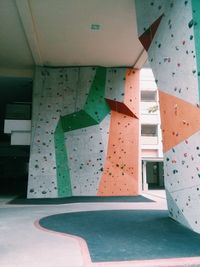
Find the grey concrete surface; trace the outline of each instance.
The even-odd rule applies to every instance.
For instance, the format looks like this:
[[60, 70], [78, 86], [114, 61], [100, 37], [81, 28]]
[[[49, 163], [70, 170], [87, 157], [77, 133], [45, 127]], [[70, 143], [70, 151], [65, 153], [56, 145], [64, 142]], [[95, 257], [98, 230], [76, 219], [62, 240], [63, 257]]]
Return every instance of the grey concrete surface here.
[[140, 203], [81, 203], [73, 204], [36, 206], [32, 205], [27, 206], [19, 205], [9, 205], [4, 201], [0, 202], [0, 267], [85, 267], [83, 256], [78, 240], [59, 235], [39, 229], [33, 223], [43, 217], [54, 214], [70, 212], [97, 210], [137, 209], [167, 209], [165, 198], [160, 198], [154, 195], [148, 195], [146, 192], [145, 196], [157, 201], [158, 202]]

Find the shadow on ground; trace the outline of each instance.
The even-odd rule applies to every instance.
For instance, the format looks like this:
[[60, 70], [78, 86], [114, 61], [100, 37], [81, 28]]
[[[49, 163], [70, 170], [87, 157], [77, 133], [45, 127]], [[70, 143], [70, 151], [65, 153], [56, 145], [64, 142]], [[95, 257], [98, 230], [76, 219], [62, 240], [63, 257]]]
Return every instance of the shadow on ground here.
[[152, 210], [111, 210], [109, 211], [102, 211], [82, 212], [59, 214], [43, 218], [40, 221], [40, 225], [45, 228], [55, 231], [69, 234], [79, 236], [86, 240], [90, 253], [91, 258], [93, 262], [112, 261], [137, 260], [186, 257], [200, 256], [200, 235], [182, 226], [168, 217], [168, 211]]
[[47, 204], [47, 205], [52, 204], [60, 204], [79, 203], [99, 202], [155, 202], [152, 200], [147, 198], [140, 195], [138, 196], [132, 196], [106, 197], [101, 197], [91, 196], [85, 197], [87, 196], [79, 197], [75, 197], [77, 196], [72, 197], [60, 198], [53, 198], [27, 199], [25, 195], [21, 195], [14, 199], [9, 202], [8, 204], [21, 204], [25, 205], [32, 204], [36, 205]]

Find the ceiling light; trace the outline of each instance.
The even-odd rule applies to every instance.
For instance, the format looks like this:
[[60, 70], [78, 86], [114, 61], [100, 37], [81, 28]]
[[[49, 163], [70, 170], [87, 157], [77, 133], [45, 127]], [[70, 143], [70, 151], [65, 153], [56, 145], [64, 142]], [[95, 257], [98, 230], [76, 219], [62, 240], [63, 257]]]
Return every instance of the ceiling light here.
[[91, 24], [91, 28], [90, 26], [91, 30], [96, 31], [100, 30], [101, 25], [99, 24]]

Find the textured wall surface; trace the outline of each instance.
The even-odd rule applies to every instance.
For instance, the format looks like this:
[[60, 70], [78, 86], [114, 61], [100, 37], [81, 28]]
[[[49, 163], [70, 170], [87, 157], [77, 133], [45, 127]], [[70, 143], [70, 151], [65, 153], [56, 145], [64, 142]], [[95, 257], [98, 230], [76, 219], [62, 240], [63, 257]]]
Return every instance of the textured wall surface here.
[[[149, 41], [148, 51], [149, 59], [159, 89], [162, 131], [163, 135], [163, 147], [165, 155], [164, 159], [165, 185], [170, 216], [195, 231], [200, 232], [200, 214], [199, 210], [200, 202], [200, 122], [199, 95], [199, 78], [200, 74], [199, 65], [200, 60], [199, 35], [200, 20], [199, 7], [199, 1], [160, 1], [162, 8], [158, 8], [158, 1], [147, 1], [136, 0], [137, 12], [137, 17], [139, 28], [140, 37], [151, 34], [152, 29], [152, 25], [157, 18], [162, 16], [152, 37]], [[150, 17], [143, 21], [144, 15]], [[148, 14], [145, 12], [142, 10], [148, 10]], [[149, 20], [149, 26], [145, 24]], [[155, 15], [156, 11], [157, 7], [157, 15]]]
[[[111, 115], [110, 131], [107, 156], [103, 173], [99, 188], [98, 195], [102, 196], [115, 195], [135, 195], [138, 193], [139, 181], [140, 159], [138, 154], [139, 148], [139, 122], [138, 118], [139, 108], [139, 71], [126, 69], [124, 73], [123, 82], [124, 80], [123, 92], [114, 102], [113, 95], [108, 94], [110, 88], [117, 90], [117, 84], [113, 84], [110, 78], [110, 70], [107, 78], [109, 82], [106, 88], [107, 95], [106, 96], [108, 102], [112, 110]], [[122, 76], [117, 76], [117, 72], [112, 73], [112, 77], [115, 76], [122, 79]]]
[[91, 126], [77, 130], [65, 133], [65, 140], [66, 146], [68, 153], [68, 158], [72, 187], [72, 191], [74, 196], [87, 195], [95, 196], [97, 194], [98, 188], [102, 173], [106, 154], [107, 148], [108, 139], [108, 135], [110, 120], [110, 115], [109, 113], [99, 125]]
[[151, 25], [162, 15], [165, 9], [166, 3], [167, 5], [168, 0], [135, 0], [135, 3], [137, 16], [138, 26], [137, 24], [138, 31], [138, 35], [140, 36], [145, 32], [146, 32]]
[[[84, 67], [80, 68], [42, 68], [38, 67], [35, 74], [33, 98], [32, 133], [29, 169], [28, 198], [43, 198], [92, 195], [131, 195], [138, 194], [139, 134], [138, 106], [139, 102], [139, 78], [138, 71], [123, 68]], [[120, 144], [118, 154], [122, 159], [114, 158], [113, 151], [111, 144], [116, 146]], [[112, 166], [107, 164], [111, 156], [113, 161]], [[124, 168], [120, 173], [118, 165]], [[103, 190], [101, 185], [106, 182]], [[112, 180], [109, 174], [112, 171]]]

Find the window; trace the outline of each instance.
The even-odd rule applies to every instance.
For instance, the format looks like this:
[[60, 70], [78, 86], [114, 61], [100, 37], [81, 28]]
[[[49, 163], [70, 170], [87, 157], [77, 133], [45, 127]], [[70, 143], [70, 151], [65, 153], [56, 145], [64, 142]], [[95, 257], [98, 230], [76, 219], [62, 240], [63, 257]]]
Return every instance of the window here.
[[6, 116], [5, 114], [6, 119], [21, 120], [30, 120], [31, 116], [31, 107], [30, 103], [23, 102], [21, 103], [17, 103], [7, 104], [6, 107]]
[[157, 136], [157, 127], [159, 126], [155, 125], [146, 124], [142, 125], [141, 126], [141, 135], [144, 136]]
[[157, 92], [158, 91], [141, 91], [141, 101], [146, 102], [153, 102], [157, 100], [156, 98]]

